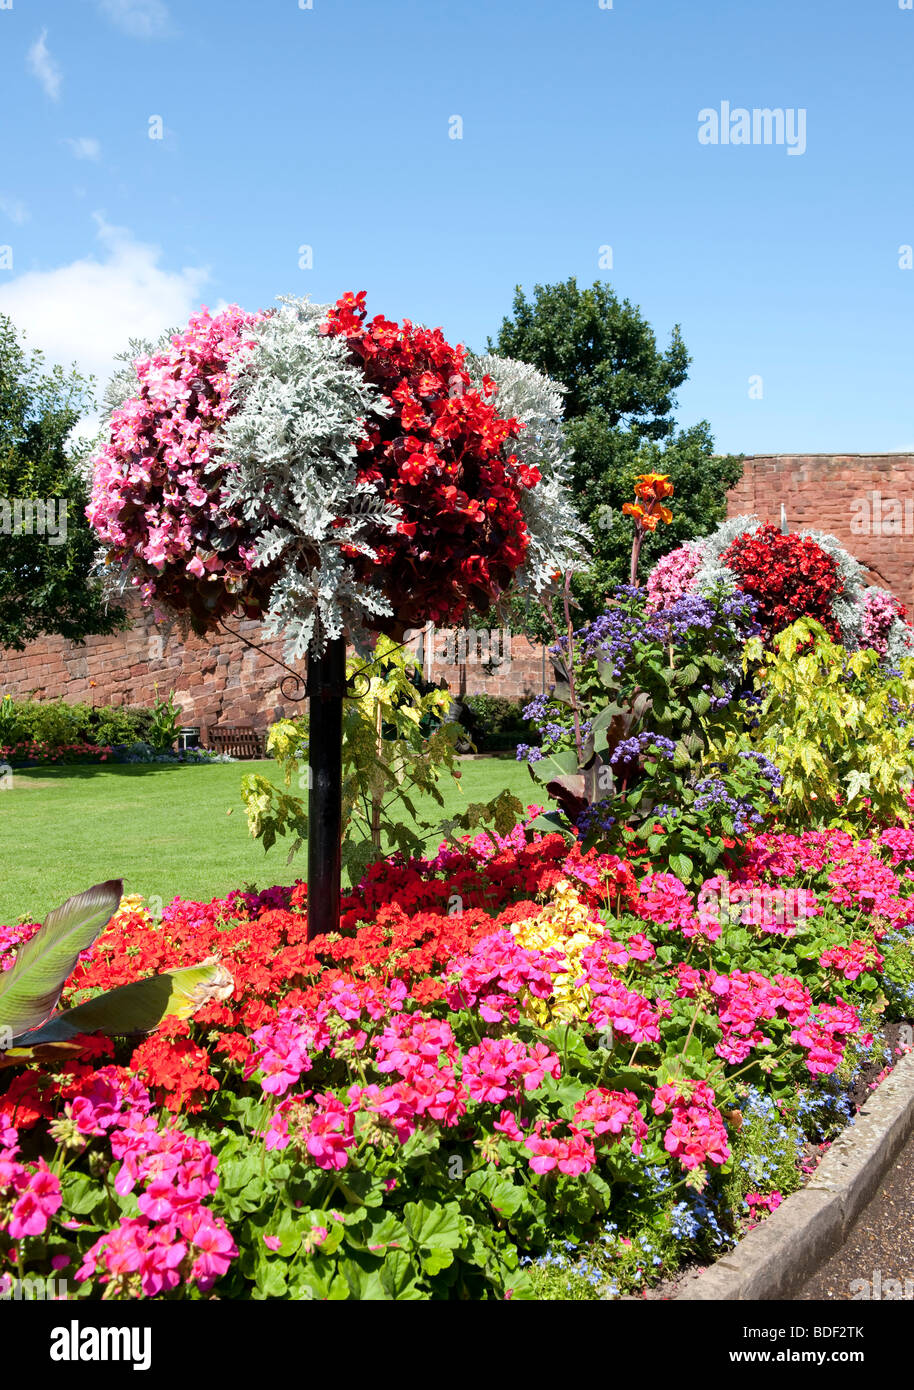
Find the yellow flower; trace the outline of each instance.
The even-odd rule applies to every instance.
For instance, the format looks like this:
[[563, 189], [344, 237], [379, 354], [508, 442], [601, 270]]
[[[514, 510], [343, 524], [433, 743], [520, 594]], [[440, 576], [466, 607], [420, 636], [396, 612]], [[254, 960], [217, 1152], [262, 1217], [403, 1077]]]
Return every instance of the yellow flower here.
[[116, 925], [121, 917], [139, 918], [143, 925], [150, 928], [153, 926], [153, 919], [144, 904], [144, 898], [142, 894], [130, 894], [122, 897], [117, 910], [112, 919], [111, 925]]
[[553, 998], [545, 1000], [529, 995], [522, 998], [522, 1010], [541, 1027], [576, 1021], [586, 1016], [593, 1004], [589, 989], [574, 987], [583, 972], [582, 952], [605, 933], [606, 927], [602, 921], [594, 917], [569, 880], [559, 880], [551, 890], [551, 898], [537, 915], [511, 924], [511, 929], [521, 946], [542, 951], [557, 950], [565, 956], [566, 966], [553, 977]]

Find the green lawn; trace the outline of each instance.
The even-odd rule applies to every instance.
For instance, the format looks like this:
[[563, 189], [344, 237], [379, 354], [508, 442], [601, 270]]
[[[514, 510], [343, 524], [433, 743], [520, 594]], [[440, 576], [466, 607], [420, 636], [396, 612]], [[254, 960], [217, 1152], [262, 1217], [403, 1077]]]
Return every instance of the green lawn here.
[[[286, 865], [287, 850], [281, 840], [268, 854], [249, 835], [239, 789], [242, 774], [253, 770], [281, 784], [283, 775], [273, 761], [200, 766], [126, 765], [21, 770], [13, 773], [12, 786], [0, 792], [0, 923], [12, 923], [25, 914], [39, 920], [54, 906], [96, 882], [122, 876], [126, 891], [160, 897], [164, 904], [176, 896], [206, 901], [252, 881], [264, 887], [305, 877], [306, 852], [303, 848], [290, 866]], [[538, 799], [525, 765], [508, 758], [462, 760], [460, 786], [445, 778], [441, 785], [446, 800], [445, 815], [457, 813], [470, 801], [486, 801], [507, 786], [527, 804]]]

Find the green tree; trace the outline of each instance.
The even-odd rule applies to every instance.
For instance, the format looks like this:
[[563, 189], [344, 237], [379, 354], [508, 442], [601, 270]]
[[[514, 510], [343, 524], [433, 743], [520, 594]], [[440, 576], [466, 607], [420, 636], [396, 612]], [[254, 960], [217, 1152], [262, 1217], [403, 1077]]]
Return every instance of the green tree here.
[[715, 456], [709, 424], [704, 421], [682, 430], [676, 427], [676, 390], [686, 379], [690, 359], [677, 326], [672, 331], [669, 346], [662, 351], [651, 326], [628, 300], [620, 301], [606, 282], [581, 290], [573, 276], [563, 283], [535, 286], [532, 301], [517, 287], [511, 315], [505, 317], [490, 350], [531, 363], [565, 386], [566, 435], [574, 461], [573, 492], [580, 517], [594, 538], [591, 570], [575, 579], [575, 593], [589, 617], [601, 610], [606, 590], [627, 580], [633, 530], [620, 508], [633, 498], [633, 482], [638, 473], [668, 473], [675, 487], [674, 522], [646, 539], [640, 568], [643, 577], [660, 556], [691, 538], [709, 533], [726, 514], [726, 493], [741, 477], [741, 459]]
[[25, 349], [10, 319], [0, 314], [0, 647], [18, 649], [43, 634], [56, 634], [80, 642], [86, 635], [111, 633], [125, 625], [123, 610], [107, 605], [101, 582], [90, 574], [98, 545], [85, 517], [89, 489], [70, 438], [75, 425], [92, 406], [91, 385], [74, 370], [67, 374], [59, 365], [46, 370], [42, 353]]

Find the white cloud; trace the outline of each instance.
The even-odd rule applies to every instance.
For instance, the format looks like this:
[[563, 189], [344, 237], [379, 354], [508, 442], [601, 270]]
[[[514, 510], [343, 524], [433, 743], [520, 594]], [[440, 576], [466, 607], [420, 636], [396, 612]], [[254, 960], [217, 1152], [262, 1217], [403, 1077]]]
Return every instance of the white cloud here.
[[82, 372], [95, 374], [101, 389], [113, 371], [115, 355], [126, 348], [131, 337], [154, 339], [167, 329], [182, 324], [200, 304], [200, 296], [210, 274], [205, 267], [187, 267], [173, 271], [161, 267], [161, 247], [135, 240], [129, 230], [109, 225], [101, 214], [94, 214], [104, 253], [100, 260], [91, 255], [52, 270], [24, 272], [0, 287], [0, 308], [27, 337], [29, 346], [42, 348], [50, 361], [68, 366], [74, 361]]
[[133, 37], [142, 38], [154, 38], [166, 34], [170, 27], [170, 17], [168, 9], [163, 0], [98, 0], [100, 10], [120, 29]]
[[0, 195], [0, 212], [17, 225], [22, 225], [29, 219], [30, 213], [25, 203], [17, 198]]
[[48, 96], [55, 101], [59, 99], [62, 76], [60, 67], [51, 56], [46, 43], [48, 29], [43, 29], [41, 34], [29, 50], [27, 59], [30, 72], [38, 79]]
[[64, 142], [70, 147], [71, 151], [76, 159], [97, 161], [100, 157], [101, 151], [100, 141], [93, 137], [82, 136], [77, 138], [66, 137]]

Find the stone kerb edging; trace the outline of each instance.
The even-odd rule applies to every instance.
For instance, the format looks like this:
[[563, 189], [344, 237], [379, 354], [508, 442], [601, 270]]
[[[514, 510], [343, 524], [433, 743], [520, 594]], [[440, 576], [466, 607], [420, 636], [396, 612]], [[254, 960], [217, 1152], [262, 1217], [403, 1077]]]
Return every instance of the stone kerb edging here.
[[862, 1108], [853, 1123], [834, 1141], [807, 1186], [787, 1199], [729, 1253], [695, 1279], [677, 1296], [677, 1300], [787, 1300], [843, 1243], [851, 1227], [879, 1187], [884, 1174], [914, 1130], [914, 1053], [903, 1057]]

